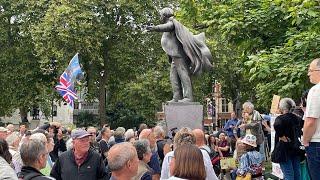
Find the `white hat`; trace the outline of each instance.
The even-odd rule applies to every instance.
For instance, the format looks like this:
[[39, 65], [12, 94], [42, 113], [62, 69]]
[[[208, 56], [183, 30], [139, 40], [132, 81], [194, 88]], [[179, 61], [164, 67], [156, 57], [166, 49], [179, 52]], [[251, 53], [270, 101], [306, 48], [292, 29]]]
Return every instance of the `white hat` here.
[[9, 130], [5, 128], [3, 128], [5, 127], [0, 127], [0, 132], [7, 132]]
[[254, 135], [250, 134], [246, 134], [245, 136], [241, 141], [242, 143], [255, 147], [257, 147], [256, 141], [256, 137]]

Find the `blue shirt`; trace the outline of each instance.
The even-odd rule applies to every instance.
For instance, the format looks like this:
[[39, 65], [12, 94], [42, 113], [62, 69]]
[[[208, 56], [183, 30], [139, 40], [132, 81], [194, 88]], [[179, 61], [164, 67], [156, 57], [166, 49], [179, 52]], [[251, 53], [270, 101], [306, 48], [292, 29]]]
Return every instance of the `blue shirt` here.
[[230, 128], [231, 125], [235, 128], [238, 122], [238, 119], [234, 118], [236, 119], [232, 119], [228, 120], [226, 124], [225, 125], [224, 130], [225, 130], [228, 137], [234, 137], [233, 128]]
[[160, 163], [158, 157], [158, 153], [156, 152], [152, 152], [152, 157], [151, 155], [150, 162], [148, 164], [151, 169], [152, 167], [152, 169], [154, 172], [154, 174], [160, 174], [161, 172]]

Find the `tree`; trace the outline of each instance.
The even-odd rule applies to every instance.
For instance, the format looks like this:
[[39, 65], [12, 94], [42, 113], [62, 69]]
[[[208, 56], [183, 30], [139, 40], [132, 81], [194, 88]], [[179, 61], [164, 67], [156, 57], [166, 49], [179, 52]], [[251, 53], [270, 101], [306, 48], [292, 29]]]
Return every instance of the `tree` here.
[[314, 0], [303, 1], [301, 0], [232, 0], [230, 1], [203, 1], [195, 3], [194, 1], [181, 1], [182, 16], [197, 29], [202, 29], [206, 31], [216, 64], [215, 75], [219, 81], [223, 81], [223, 89], [228, 98], [234, 99], [237, 90], [239, 90], [244, 100], [250, 99], [256, 102], [258, 106], [265, 108], [270, 106], [272, 94], [296, 98], [307, 86], [306, 73], [306, 66], [309, 62], [309, 60], [319, 56], [319, 52], [316, 51], [316, 46], [319, 42], [319, 2]]
[[271, 99], [272, 94], [278, 94], [283, 97], [290, 97], [297, 99], [301, 96], [302, 92], [310, 86], [307, 76], [307, 69], [310, 62], [314, 59], [319, 57], [320, 53], [317, 49], [320, 42], [320, 24], [319, 1], [293, 1], [289, 3], [282, 2], [277, 5], [282, 7], [282, 10], [285, 15], [284, 19], [291, 25], [285, 29], [285, 35], [282, 42], [273, 47], [257, 53], [249, 57], [249, 59], [246, 63], [247, 68], [250, 69], [250, 81], [255, 83], [258, 87], [257, 94], [260, 103], [264, 105], [270, 105], [270, 103], [265, 100]]
[[47, 93], [50, 89], [49, 85], [52, 80], [50, 74], [43, 74], [40, 68], [39, 59], [34, 52], [34, 46], [30, 32], [29, 26], [34, 19], [27, 21], [26, 16], [27, 7], [18, 0], [5, 1], [1, 0], [0, 3], [0, 48], [1, 46], [0, 55], [0, 92], [1, 90], [0, 99], [0, 115], [9, 115], [15, 109], [19, 108], [20, 110], [21, 119], [26, 118], [28, 110], [34, 106], [40, 104], [46, 106]]
[[143, 122], [146, 123], [147, 119], [146, 119], [134, 110], [122, 103], [118, 103], [114, 105], [109, 105], [107, 110], [107, 114], [110, 124], [111, 128], [114, 129], [118, 127], [123, 127], [127, 129], [137, 127]]
[[75, 123], [77, 127], [87, 127], [91, 126], [98, 127], [100, 123], [98, 118], [93, 114], [85, 111], [86, 112], [80, 112], [77, 119], [76, 123]]
[[[31, 29], [31, 33], [35, 44], [35, 49], [40, 62], [43, 67], [47, 67], [50, 63], [52, 56], [58, 60], [57, 64], [59, 73], [63, 71], [67, 63], [77, 51], [80, 55], [80, 60], [86, 74], [85, 85], [88, 91], [86, 96], [92, 100], [98, 99], [100, 103], [99, 111], [101, 124], [106, 122], [105, 104], [127, 101], [125, 92], [129, 89], [128, 84], [134, 84], [135, 80], [143, 77], [151, 69], [157, 70], [158, 53], [160, 49], [154, 40], [156, 35], [148, 35], [142, 34], [143, 27], [146, 23], [151, 22], [157, 13], [158, 2], [150, 1], [124, 2], [126, 1], [86, 1], [82, 0], [77, 2], [57, 1], [51, 1], [44, 7], [33, 6], [37, 13], [44, 9], [43, 15], [40, 19], [38, 24], [34, 24]], [[155, 107], [148, 106], [146, 115], [150, 115], [151, 107], [153, 112]], [[149, 99], [141, 99], [141, 101], [146, 101]]]

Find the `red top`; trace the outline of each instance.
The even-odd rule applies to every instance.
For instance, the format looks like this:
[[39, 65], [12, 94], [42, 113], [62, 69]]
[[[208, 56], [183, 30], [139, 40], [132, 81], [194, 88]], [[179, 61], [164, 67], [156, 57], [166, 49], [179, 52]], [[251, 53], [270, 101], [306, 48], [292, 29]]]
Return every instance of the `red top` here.
[[[224, 141], [219, 141], [218, 143], [218, 147], [224, 147], [229, 146], [229, 144], [227, 140], [222, 140]], [[223, 157], [228, 157], [229, 155], [229, 150], [227, 151], [221, 151], [223, 155]]]

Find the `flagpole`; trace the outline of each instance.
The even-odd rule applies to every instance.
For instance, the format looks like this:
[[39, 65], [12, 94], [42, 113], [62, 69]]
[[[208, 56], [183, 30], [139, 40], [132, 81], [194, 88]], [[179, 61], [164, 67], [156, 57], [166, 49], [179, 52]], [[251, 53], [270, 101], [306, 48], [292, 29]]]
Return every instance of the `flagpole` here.
[[83, 74], [79, 63], [78, 52], [71, 60], [69, 63], [68, 67], [66, 69], [62, 74], [59, 79], [59, 84], [55, 86], [55, 88], [58, 92], [69, 105], [73, 108], [74, 108], [74, 100], [78, 99], [75, 88], [74, 86], [75, 86], [76, 81], [79, 81]]
[[51, 120], [53, 123], [54, 109], [54, 93], [55, 89], [56, 75], [56, 63], [57, 61], [55, 57], [52, 57], [51, 60], [51, 68], [53, 80], [54, 84], [53, 82], [53, 89], [51, 103]]
[[52, 97], [51, 106], [51, 113], [52, 117], [51, 121], [53, 122], [53, 118], [54, 104], [54, 93], [52, 93]]

